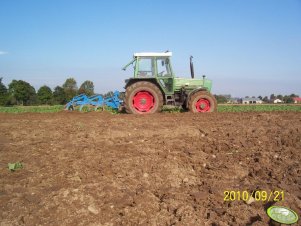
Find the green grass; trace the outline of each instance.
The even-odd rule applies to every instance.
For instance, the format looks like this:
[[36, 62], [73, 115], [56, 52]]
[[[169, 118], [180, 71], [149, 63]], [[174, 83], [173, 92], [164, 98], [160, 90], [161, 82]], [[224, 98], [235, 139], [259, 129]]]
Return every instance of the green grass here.
[[164, 105], [162, 109], [162, 112], [173, 113], [185, 112], [184, 111], [182, 108], [178, 107], [168, 106]]
[[44, 105], [46, 106], [20, 106], [4, 107], [0, 107], [0, 112], [7, 113], [25, 113], [29, 112], [34, 113], [49, 113], [62, 111], [64, 108], [64, 106], [62, 105], [58, 105], [50, 106]]
[[[258, 105], [231, 105], [226, 104], [222, 105], [218, 105], [218, 112], [260, 112], [283, 111], [290, 111], [301, 112], [301, 105], [293, 105], [295, 104], [287, 105], [283, 104], [283, 105], [264, 104]], [[9, 113], [24, 113], [28, 112], [35, 113], [49, 113], [62, 111], [65, 107], [62, 105], [55, 105], [53, 106], [22, 106], [4, 107], [0, 107], [0, 112]], [[174, 113], [182, 112], [183, 110], [177, 107], [172, 108], [164, 105], [163, 112], [167, 112]], [[118, 114], [118, 111], [114, 109], [108, 108], [104, 110], [110, 112], [113, 114]]]
[[286, 104], [281, 105], [273, 104], [269, 104], [245, 105], [239, 104], [241, 105], [228, 105], [224, 104], [226, 105], [218, 105], [218, 112], [262, 112], [281, 111], [293, 111], [300, 112], [301, 110], [301, 105], [284, 105]]

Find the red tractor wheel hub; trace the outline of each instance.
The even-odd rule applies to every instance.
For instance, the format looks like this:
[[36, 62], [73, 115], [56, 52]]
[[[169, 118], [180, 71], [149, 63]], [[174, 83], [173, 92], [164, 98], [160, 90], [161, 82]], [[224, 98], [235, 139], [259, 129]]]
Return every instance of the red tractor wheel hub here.
[[133, 105], [137, 111], [142, 112], [149, 112], [153, 107], [155, 103], [155, 99], [153, 95], [150, 92], [146, 91], [138, 91], [133, 98]]
[[202, 99], [200, 99], [196, 102], [195, 106], [198, 112], [209, 112], [211, 108], [211, 107], [210, 103], [208, 99], [200, 98]]

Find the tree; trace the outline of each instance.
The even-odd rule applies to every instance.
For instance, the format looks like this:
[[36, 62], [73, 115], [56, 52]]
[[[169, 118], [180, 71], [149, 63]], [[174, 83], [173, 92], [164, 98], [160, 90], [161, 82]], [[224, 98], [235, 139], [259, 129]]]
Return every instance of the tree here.
[[265, 96], [262, 100], [267, 103], [269, 100], [267, 96]]
[[260, 94], [258, 97], [258, 99], [263, 100], [263, 98]]
[[270, 101], [272, 101], [277, 98], [275, 96], [274, 94], [271, 94], [270, 97]]
[[107, 97], [111, 97], [115, 94], [114, 93], [115, 92], [111, 91], [108, 92], [102, 96], [106, 98]]
[[73, 78], [68, 78], [63, 85], [63, 87], [65, 94], [66, 99], [69, 100], [73, 98], [77, 93], [78, 89], [77, 87], [77, 83], [75, 79]]
[[295, 97], [299, 97], [299, 96], [295, 94], [291, 94], [290, 97], [295, 98]]
[[8, 100], [8, 91], [6, 87], [2, 82], [2, 79], [4, 78], [0, 78], [0, 106], [3, 106], [7, 104]]
[[228, 101], [226, 97], [222, 95], [214, 95], [217, 101], [217, 103], [227, 103], [227, 101]]
[[281, 95], [277, 95], [276, 99], [277, 98], [278, 99], [283, 100], [283, 96]]
[[245, 96], [245, 98], [249, 98], [249, 96]]
[[79, 89], [79, 93], [81, 94], [85, 94], [89, 96], [94, 95], [94, 85], [92, 81], [87, 80], [85, 81], [81, 84], [81, 85]]
[[66, 95], [64, 90], [65, 89], [59, 86], [56, 86], [54, 89], [53, 95], [53, 99], [55, 104], [66, 104], [67, 102]]
[[33, 87], [28, 83], [22, 80], [13, 80], [9, 85], [9, 94], [10, 102], [13, 104], [19, 104], [26, 105], [35, 104], [36, 100], [36, 93], [34, 87]]
[[52, 90], [47, 86], [45, 85], [41, 87], [40, 88], [37, 93], [37, 96], [41, 104], [50, 104], [52, 103], [53, 95]]
[[283, 101], [286, 103], [293, 103], [294, 102], [293, 97], [286, 95], [283, 97]]
[[231, 94], [225, 94], [221, 95], [223, 96], [228, 100], [232, 99], [231, 98]]

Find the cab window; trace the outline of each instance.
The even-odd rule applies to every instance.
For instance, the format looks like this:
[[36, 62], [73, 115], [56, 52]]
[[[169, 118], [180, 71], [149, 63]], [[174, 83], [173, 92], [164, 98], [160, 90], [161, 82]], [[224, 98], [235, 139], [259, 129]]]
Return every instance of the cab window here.
[[157, 61], [157, 72], [158, 76], [170, 76], [171, 74], [170, 70], [169, 59], [167, 58], [158, 58]]
[[152, 63], [152, 59], [148, 58], [140, 58], [139, 61], [139, 66], [137, 76], [140, 77], [151, 77], [153, 76]]

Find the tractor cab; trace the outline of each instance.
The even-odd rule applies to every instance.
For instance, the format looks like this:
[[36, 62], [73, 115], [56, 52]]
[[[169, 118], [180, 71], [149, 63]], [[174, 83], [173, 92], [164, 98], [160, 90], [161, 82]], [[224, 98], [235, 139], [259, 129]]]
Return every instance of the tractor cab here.
[[158, 83], [163, 91], [168, 94], [173, 94], [173, 79], [174, 77], [170, 61], [170, 57], [172, 56], [172, 52], [159, 53], [149, 52], [143, 53], [134, 53], [134, 59], [123, 68], [124, 71], [129, 65], [133, 64], [134, 66], [134, 79], [145, 80], [153, 80]]
[[170, 58], [168, 58], [172, 55], [171, 51], [166, 53], [138, 53], [134, 54], [134, 58], [136, 58], [135, 67], [135, 77], [139, 78], [148, 77], [172, 77], [172, 71], [170, 63]]

